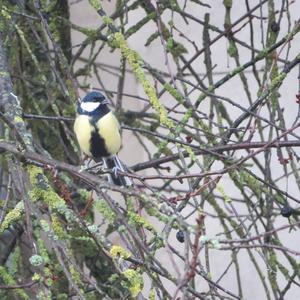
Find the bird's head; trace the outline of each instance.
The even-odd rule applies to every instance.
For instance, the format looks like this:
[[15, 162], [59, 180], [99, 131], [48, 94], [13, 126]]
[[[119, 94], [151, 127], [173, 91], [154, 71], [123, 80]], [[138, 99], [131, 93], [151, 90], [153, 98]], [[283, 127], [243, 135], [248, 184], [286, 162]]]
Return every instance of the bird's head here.
[[79, 104], [80, 109], [81, 109], [89, 113], [93, 112], [101, 106], [105, 106], [110, 103], [108, 101], [103, 94], [99, 92], [94, 91], [89, 93], [81, 100], [81, 101]]

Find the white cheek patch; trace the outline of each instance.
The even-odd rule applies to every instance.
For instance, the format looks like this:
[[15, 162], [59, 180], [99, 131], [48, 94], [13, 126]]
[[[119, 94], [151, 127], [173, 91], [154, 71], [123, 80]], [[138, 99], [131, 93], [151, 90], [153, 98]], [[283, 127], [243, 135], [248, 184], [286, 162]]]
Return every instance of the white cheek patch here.
[[98, 108], [100, 105], [100, 103], [98, 102], [82, 102], [80, 105], [80, 107], [84, 110], [88, 112], [91, 112]]

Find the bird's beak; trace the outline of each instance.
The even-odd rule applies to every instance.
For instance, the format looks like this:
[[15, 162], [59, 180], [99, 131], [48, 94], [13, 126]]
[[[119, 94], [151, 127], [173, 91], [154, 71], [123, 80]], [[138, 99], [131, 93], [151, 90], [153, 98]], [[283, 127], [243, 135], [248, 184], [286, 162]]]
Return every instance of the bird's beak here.
[[108, 105], [109, 103], [110, 102], [106, 99], [102, 101], [101, 100], [101, 105]]

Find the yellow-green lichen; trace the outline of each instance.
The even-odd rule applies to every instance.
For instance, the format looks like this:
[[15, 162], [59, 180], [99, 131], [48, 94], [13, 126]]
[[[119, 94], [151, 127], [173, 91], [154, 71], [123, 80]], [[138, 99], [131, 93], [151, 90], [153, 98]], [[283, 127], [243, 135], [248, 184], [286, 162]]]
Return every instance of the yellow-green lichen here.
[[42, 257], [44, 262], [45, 262], [45, 264], [49, 263], [50, 261], [49, 255], [47, 249], [46, 249], [44, 240], [40, 237], [37, 238], [38, 250], [39, 248], [39, 253]]
[[106, 220], [111, 222], [115, 220], [116, 216], [115, 214], [107, 204], [102, 200], [96, 200], [94, 206], [97, 211], [99, 211]]
[[170, 36], [167, 40], [167, 49], [170, 50], [173, 48], [174, 44], [174, 39]]
[[41, 175], [41, 176], [43, 175], [43, 171], [42, 168], [37, 167], [32, 165], [31, 165], [27, 167], [27, 169], [29, 176], [30, 181], [32, 185], [37, 184], [38, 176]]
[[50, 287], [52, 286], [54, 281], [53, 280], [52, 278], [48, 277], [47, 279], [46, 277], [44, 281], [47, 286]]
[[196, 161], [196, 156], [194, 152], [190, 146], [186, 145], [182, 145], [182, 146], [186, 151], [189, 155], [190, 158], [193, 162]]
[[231, 57], [233, 57], [237, 55], [238, 51], [236, 46], [234, 42], [232, 40], [230, 43], [227, 52], [228, 50], [228, 55]]
[[50, 230], [50, 226], [49, 223], [45, 220], [41, 219], [43, 220], [40, 220], [40, 224], [44, 232], [49, 233], [51, 229]]
[[[40, 73], [42, 73], [39, 62], [38, 62], [37, 58], [31, 48], [31, 46], [28, 42], [23, 31], [21, 29], [17, 24], [15, 24], [15, 28], [18, 33], [19, 36], [21, 40], [29, 54], [34, 64], [39, 72]], [[46, 79], [45, 75], [41, 75], [42, 82], [46, 82], [47, 79]]]
[[113, 274], [109, 277], [108, 282], [113, 283], [114, 283], [119, 280], [119, 275], [114, 273], [115, 274]]
[[156, 18], [157, 13], [156, 12], [152, 12], [148, 14], [144, 18], [128, 29], [125, 34], [126, 38], [127, 38], [135, 33], [145, 25], [148, 21]]
[[181, 94], [169, 83], [165, 83], [163, 87], [168, 91], [168, 93], [172, 95], [178, 102], [182, 104], [184, 100]]
[[239, 66], [237, 67], [230, 72], [230, 76], [235, 76], [235, 75], [240, 73], [240, 72], [244, 70], [244, 66]]
[[43, 277], [39, 274], [38, 273], [34, 273], [32, 277], [32, 281], [40, 281], [42, 278]]
[[0, 229], [0, 233], [3, 233], [11, 224], [16, 222], [20, 220], [23, 215], [24, 211], [24, 203], [25, 202], [21, 201], [16, 204], [16, 205], [12, 210], [7, 213], [1, 225]]
[[52, 214], [52, 225], [54, 233], [59, 239], [63, 239], [67, 238], [67, 235], [64, 230], [62, 224], [60, 220], [56, 214]]
[[99, 11], [101, 9], [101, 5], [99, 0], [89, 0], [90, 5], [97, 11]]
[[290, 273], [289, 275], [289, 270], [282, 264], [278, 261], [277, 262], [278, 268], [280, 271], [284, 276], [286, 280], [289, 280], [291, 277]]
[[70, 268], [70, 272], [73, 280], [77, 285], [81, 285], [82, 283], [81, 278], [79, 272], [78, 272], [75, 270], [74, 266], [71, 265]]
[[57, 300], [68, 300], [69, 298], [68, 294], [62, 293], [57, 296]]
[[34, 166], [30, 166], [26, 169], [28, 169], [30, 181], [33, 188], [29, 193], [33, 201], [43, 201], [48, 204], [50, 208], [56, 210], [60, 212], [64, 212], [67, 208], [67, 206], [65, 202], [50, 186], [47, 179], [43, 174], [43, 173], [42, 169]]
[[129, 224], [132, 225], [138, 226], [142, 226], [147, 229], [153, 233], [156, 233], [156, 231], [154, 227], [149, 223], [150, 222], [138, 214], [133, 212], [128, 212]]
[[174, 124], [172, 120], [169, 119], [167, 111], [163, 105], [159, 101], [156, 95], [155, 89], [147, 79], [145, 74], [141, 66], [143, 63], [143, 61], [138, 54], [138, 53], [128, 47], [127, 43], [122, 34], [118, 32], [114, 34], [111, 40], [111, 45], [120, 49], [123, 57], [127, 60], [137, 79], [142, 86], [149, 99], [151, 105], [156, 111], [158, 113], [161, 124], [165, 125], [169, 128], [173, 128]]
[[14, 119], [14, 123], [24, 123], [24, 120], [19, 116], [15, 116]]
[[49, 300], [53, 299], [51, 297], [51, 295], [45, 293], [45, 291], [39, 291], [37, 295], [36, 294], [36, 299], [39, 300]]
[[51, 18], [50, 16], [49, 28], [51, 32], [52, 36], [52, 39], [57, 43], [59, 43], [61, 38], [61, 37], [58, 25], [58, 20], [56, 16], [52, 16]]
[[6, 6], [3, 5], [1, 11], [1, 16], [7, 20], [10, 20], [11, 19], [11, 15], [8, 10]]
[[81, 198], [86, 199], [89, 197], [91, 192], [85, 189], [78, 189], [77, 192], [80, 196]]
[[149, 300], [155, 300], [155, 294], [156, 296], [155, 289], [154, 288], [150, 290], [149, 296]]
[[145, 47], [149, 46], [152, 42], [160, 36], [158, 31], [150, 35], [146, 41], [145, 45], [144, 45]]
[[125, 259], [129, 258], [130, 256], [131, 258], [131, 253], [122, 247], [120, 246], [115, 245], [113, 246], [112, 246], [110, 250], [110, 254], [112, 257], [112, 258], [116, 259], [118, 257]]
[[[80, 29], [80, 31], [81, 32], [86, 35], [87, 35], [90, 40], [96, 40], [99, 36], [99, 31], [94, 29], [88, 28], [84, 28]], [[68, 84], [72, 84], [69, 80]], [[78, 70], [77, 73], [75, 74], [78, 74]]]
[[230, 197], [226, 194], [223, 186], [219, 184], [217, 186], [217, 190], [219, 191], [221, 195], [224, 199], [225, 202], [228, 203], [232, 201]]
[[278, 76], [273, 79], [270, 85], [269, 91], [270, 89], [271, 91], [279, 86], [285, 78], [287, 74], [285, 72], [281, 72]]
[[[16, 285], [16, 283], [12, 276], [9, 274], [5, 268], [6, 267], [0, 266], [0, 278], [3, 283], [7, 285]], [[23, 289], [15, 289], [14, 291], [19, 295], [21, 299], [29, 300], [30, 299], [28, 295], [25, 293]]]
[[122, 284], [126, 287], [128, 288], [131, 293], [132, 297], [136, 297], [143, 288], [143, 279], [141, 275], [139, 274], [138, 270], [128, 269], [123, 272], [123, 275], [127, 278], [128, 282], [122, 281]]
[[240, 171], [230, 171], [229, 173], [235, 181], [236, 185], [241, 189], [244, 189], [244, 186], [248, 186], [254, 193], [258, 198], [259, 198], [264, 191], [264, 188], [260, 182], [254, 177], [250, 174], [243, 170], [238, 170]]
[[103, 16], [102, 19], [104, 24], [109, 25], [113, 24], [113, 20], [109, 17], [107, 16]]
[[266, 48], [262, 50], [257, 54], [256, 59], [256, 60], [260, 60], [264, 58], [268, 55], [269, 51], [269, 48]]
[[76, 217], [71, 209], [68, 208], [63, 198], [60, 197], [52, 188], [49, 184], [48, 180], [43, 174], [42, 169], [34, 166], [30, 166], [27, 168], [29, 174], [30, 182], [33, 188], [29, 193], [30, 197], [31, 197], [32, 201], [42, 201], [48, 205], [52, 212], [56, 212], [61, 214], [65, 216], [68, 221], [72, 221], [76, 220]]
[[[155, 206], [145, 206], [145, 208], [147, 212], [150, 216], [154, 216], [158, 218], [161, 222], [167, 223], [169, 220], [169, 218], [165, 215], [167, 214], [171, 214], [172, 212], [170, 209], [170, 213], [166, 205], [162, 204], [161, 203], [157, 209]], [[164, 213], [161, 213], [162, 212]]]
[[9, 76], [9, 73], [4, 71], [0, 71], [0, 77], [5, 77]]
[[269, 253], [268, 263], [269, 267], [268, 271], [269, 275], [269, 279], [272, 287], [275, 288], [277, 288], [278, 287], [277, 282], [277, 257], [275, 251], [271, 250], [269, 250], [268, 255]]
[[67, 210], [67, 206], [62, 198], [56, 193], [52, 190], [51, 189], [47, 190], [45, 190], [36, 187], [31, 190], [29, 194], [31, 197], [33, 201], [42, 201], [46, 203], [53, 210], [55, 210], [63, 214], [65, 214]]
[[8, 265], [9, 271], [9, 273], [14, 275], [15, 274], [18, 272], [19, 268], [20, 258], [21, 260], [21, 254], [20, 247], [16, 246], [14, 250], [10, 255], [10, 264]]

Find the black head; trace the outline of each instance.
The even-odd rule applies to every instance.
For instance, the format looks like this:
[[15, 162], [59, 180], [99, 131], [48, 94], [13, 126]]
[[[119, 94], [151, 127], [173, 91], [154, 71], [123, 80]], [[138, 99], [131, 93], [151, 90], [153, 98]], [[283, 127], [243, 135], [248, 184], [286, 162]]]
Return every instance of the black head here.
[[78, 113], [81, 114], [86, 114], [90, 115], [96, 112], [102, 111], [103, 112], [109, 111], [109, 108], [107, 107], [108, 101], [103, 94], [99, 92], [94, 91], [89, 93], [81, 100], [81, 101], [78, 105]]
[[89, 93], [80, 101], [85, 102], [98, 102], [100, 103], [104, 101], [105, 100], [106, 100], [105, 96], [102, 93], [94, 91]]

